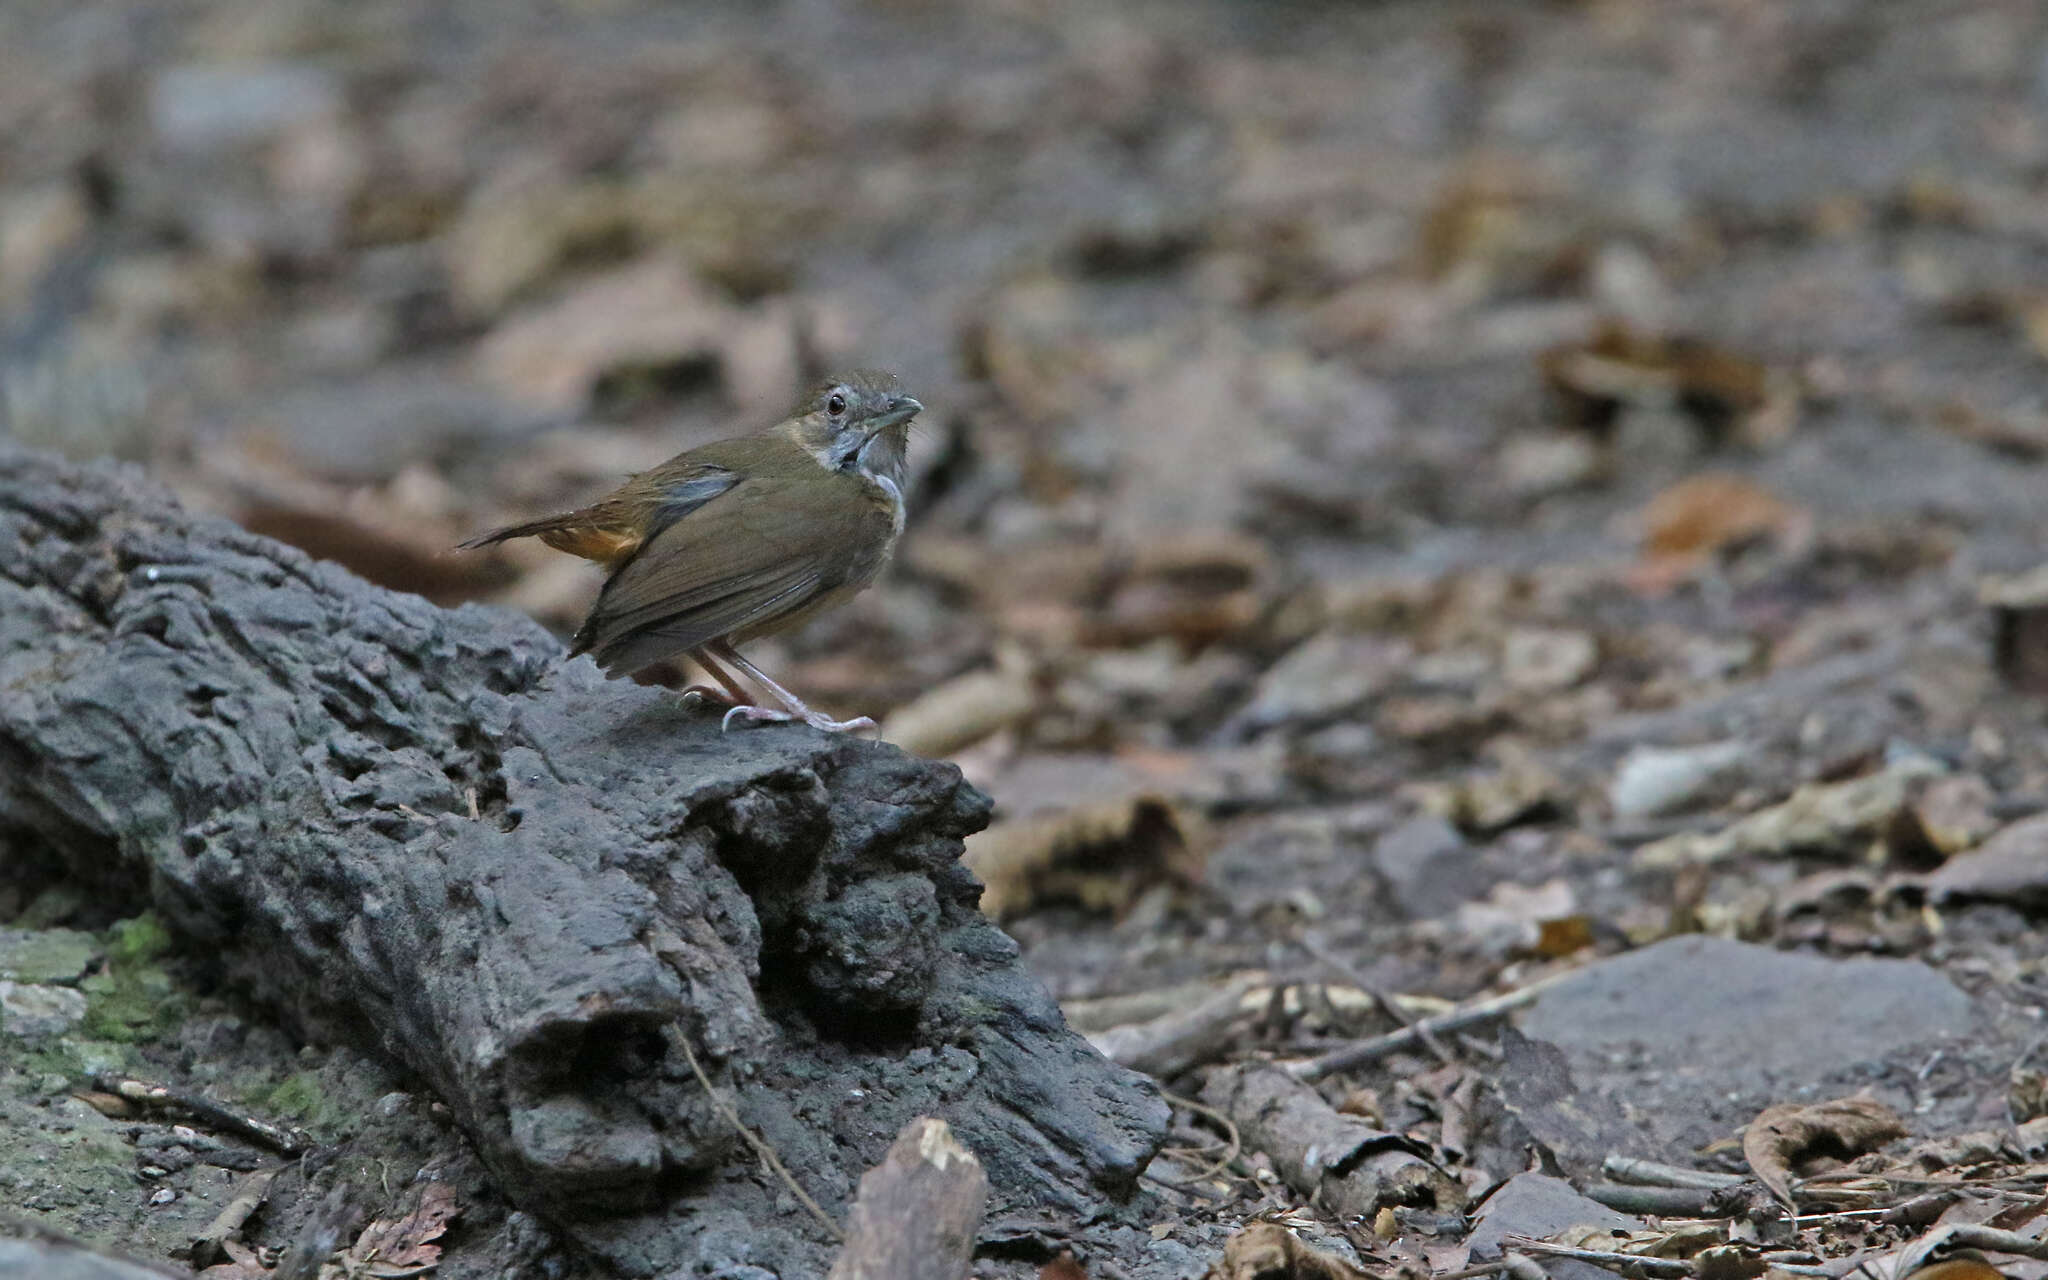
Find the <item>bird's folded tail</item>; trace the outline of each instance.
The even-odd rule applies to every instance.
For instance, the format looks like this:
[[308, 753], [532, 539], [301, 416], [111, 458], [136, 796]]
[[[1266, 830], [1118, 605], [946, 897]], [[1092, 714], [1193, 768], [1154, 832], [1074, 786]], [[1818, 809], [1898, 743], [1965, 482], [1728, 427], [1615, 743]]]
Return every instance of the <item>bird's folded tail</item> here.
[[613, 568], [636, 552], [644, 539], [634, 530], [592, 521], [587, 511], [564, 513], [493, 530], [458, 544], [458, 549], [477, 549], [522, 537], [536, 537], [551, 547]]

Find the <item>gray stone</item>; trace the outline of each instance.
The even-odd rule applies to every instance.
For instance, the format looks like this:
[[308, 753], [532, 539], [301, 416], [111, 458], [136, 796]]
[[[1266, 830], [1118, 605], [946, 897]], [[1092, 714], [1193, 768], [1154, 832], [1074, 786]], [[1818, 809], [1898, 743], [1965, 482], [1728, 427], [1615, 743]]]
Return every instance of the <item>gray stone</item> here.
[[2037, 815], [2003, 827], [1976, 849], [1951, 858], [1926, 879], [1928, 898], [1937, 903], [1956, 901], [2001, 901], [2024, 907], [2038, 907], [2048, 902], [2048, 815]]
[[1720, 742], [1687, 747], [1671, 748], [1643, 746], [1632, 749], [1620, 763], [1610, 789], [1610, 804], [1617, 817], [1649, 817], [1680, 811], [1702, 798], [1721, 780], [1733, 774], [1751, 749], [1739, 742]]
[[0, 979], [0, 1032], [27, 1040], [43, 1039], [64, 1034], [78, 1025], [83, 1019], [87, 1010], [87, 997], [78, 990], [64, 987], [26, 984]]
[[1449, 822], [1433, 814], [1423, 814], [1412, 819], [1382, 836], [1373, 846], [1372, 861], [1398, 907], [1412, 919], [1430, 919], [1456, 909], [1473, 895], [1479, 870], [1479, 855]]
[[1779, 1079], [1808, 1083], [1825, 1074], [1897, 1055], [1902, 1049], [1967, 1035], [1973, 1027], [1970, 1000], [1943, 975], [1919, 961], [1871, 958], [1830, 959], [1704, 936], [1682, 936], [1597, 963], [1545, 990], [1523, 1024], [1526, 1034], [1562, 1047], [1583, 1077], [1587, 1065], [1604, 1070], [1623, 1060], [1644, 1063], [1713, 1091], [1747, 1089]]
[[265, 141], [305, 122], [340, 111], [342, 97], [339, 82], [332, 72], [310, 64], [246, 62], [178, 65], [159, 72], [150, 84], [148, 102], [150, 123], [159, 138], [176, 149], [202, 151]]
[[40, 1280], [163, 1280], [167, 1273], [154, 1266], [125, 1260], [96, 1252], [83, 1245], [40, 1239], [0, 1240], [0, 1277]]
[[69, 929], [28, 930], [0, 928], [0, 978], [25, 983], [72, 983], [78, 980], [100, 951], [99, 942], [91, 934]]
[[1250, 702], [1232, 718], [1230, 730], [1247, 736], [1278, 725], [1298, 721], [1321, 722], [1357, 708], [1389, 686], [1413, 654], [1407, 644], [1375, 636], [1325, 631], [1309, 638], [1281, 658], [1262, 676]]
[[[1581, 1195], [1562, 1179], [1536, 1173], [1521, 1173], [1507, 1182], [1477, 1210], [1475, 1227], [1466, 1241], [1475, 1260], [1486, 1261], [1501, 1257], [1503, 1240], [1511, 1234], [1543, 1239], [1574, 1226], [1592, 1226], [1604, 1229], [1640, 1229], [1646, 1224], [1640, 1219], [1623, 1214]], [[1561, 1280], [1608, 1280], [1608, 1272], [1570, 1259], [1542, 1259], [1546, 1273]]]

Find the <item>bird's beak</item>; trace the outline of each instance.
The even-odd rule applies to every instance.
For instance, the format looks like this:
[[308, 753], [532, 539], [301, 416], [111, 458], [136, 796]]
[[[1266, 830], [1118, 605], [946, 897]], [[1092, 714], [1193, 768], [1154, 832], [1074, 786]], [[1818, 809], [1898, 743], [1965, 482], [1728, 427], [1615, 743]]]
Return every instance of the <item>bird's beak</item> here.
[[917, 399], [907, 396], [900, 396], [893, 399], [885, 412], [870, 420], [871, 434], [905, 423], [921, 412], [924, 406]]

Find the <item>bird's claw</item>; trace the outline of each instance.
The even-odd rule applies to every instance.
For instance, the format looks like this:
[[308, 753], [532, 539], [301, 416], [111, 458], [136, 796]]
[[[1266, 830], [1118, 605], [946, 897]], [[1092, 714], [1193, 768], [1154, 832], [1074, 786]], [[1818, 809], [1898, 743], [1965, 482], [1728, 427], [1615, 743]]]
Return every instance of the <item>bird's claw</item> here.
[[727, 711], [721, 721], [721, 731], [729, 731], [736, 719], [743, 722], [801, 722], [821, 731], [830, 732], [847, 732], [876, 728], [873, 718], [863, 716], [841, 721], [815, 711], [802, 715], [785, 710], [747, 705], [735, 705]]
[[694, 709], [706, 704], [731, 706], [734, 700], [725, 692], [705, 685], [695, 684], [686, 687], [680, 691], [681, 700], [686, 708]]

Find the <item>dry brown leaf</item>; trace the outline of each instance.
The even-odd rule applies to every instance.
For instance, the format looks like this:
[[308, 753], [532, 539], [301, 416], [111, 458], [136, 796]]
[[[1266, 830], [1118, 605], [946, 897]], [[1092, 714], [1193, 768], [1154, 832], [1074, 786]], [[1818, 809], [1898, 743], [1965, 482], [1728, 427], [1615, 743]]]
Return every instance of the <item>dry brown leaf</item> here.
[[[1812, 783], [1799, 787], [1787, 800], [1755, 812], [1719, 830], [1672, 835], [1641, 847], [1633, 857], [1640, 867], [1672, 868], [1718, 864], [1744, 857], [1776, 858], [1798, 854], [1828, 856], [1845, 860], [1862, 851], [1874, 837], [1889, 829], [1917, 782], [1940, 767], [1921, 758], [1907, 758], [1873, 774], [1832, 783]], [[1936, 876], [1985, 856], [1986, 849], [1949, 862]]]
[[1255, 1222], [1243, 1228], [1226, 1242], [1221, 1259], [1206, 1272], [1204, 1280], [1368, 1280], [1367, 1273], [1337, 1256], [1304, 1244], [1280, 1223]]
[[1999, 825], [1992, 813], [1993, 795], [1987, 783], [1973, 774], [1957, 774], [1930, 779], [1921, 785], [1885, 833], [1885, 845], [1894, 858], [1908, 865], [1927, 870], [1976, 846], [1997, 830]]
[[229, 1253], [232, 1261], [212, 1265], [196, 1273], [198, 1280], [270, 1280], [274, 1273], [272, 1269], [262, 1265], [254, 1252], [236, 1243], [223, 1244], [223, 1250]]
[[2048, 1194], [2038, 1198], [2022, 1201], [2009, 1205], [1985, 1220], [1985, 1225], [2000, 1230], [2017, 1231], [2048, 1211]]
[[607, 273], [585, 278], [556, 300], [534, 306], [500, 324], [474, 347], [473, 364], [478, 379], [512, 400], [565, 415], [580, 412], [604, 376], [715, 360], [729, 334], [740, 328], [740, 311], [724, 300], [717, 289], [704, 283], [688, 264], [672, 256], [630, 263]]
[[1095, 646], [1132, 646], [1166, 636], [1192, 649], [1243, 632], [1257, 621], [1264, 608], [1264, 584], [1272, 578], [1271, 555], [1263, 542], [1229, 530], [1193, 530], [1167, 538], [1148, 538], [1136, 544], [1118, 566], [1120, 572], [1081, 638]]
[[1086, 1269], [1069, 1253], [1063, 1251], [1060, 1255], [1044, 1265], [1041, 1269], [1038, 1280], [1088, 1280]]
[[1142, 794], [1124, 799], [1076, 807], [1057, 813], [998, 823], [968, 839], [963, 863], [986, 884], [981, 909], [996, 919], [1006, 919], [1047, 901], [1072, 901], [1094, 910], [1122, 911], [1145, 889], [1164, 881], [1198, 882], [1207, 850], [1206, 830], [1196, 816], [1157, 794]]
[[1822, 1155], [1846, 1159], [1872, 1151], [1906, 1135], [1907, 1128], [1893, 1109], [1870, 1097], [1852, 1097], [1811, 1104], [1780, 1104], [1763, 1110], [1743, 1134], [1742, 1150], [1755, 1175], [1785, 1204], [1792, 1206], [1793, 1167], [1803, 1160]]
[[2022, 1124], [2048, 1115], [2048, 1074], [2032, 1069], [2016, 1068], [2010, 1073], [2008, 1096], [2008, 1110], [2015, 1123]]
[[933, 758], [946, 756], [1026, 719], [1037, 705], [1037, 692], [1029, 671], [1019, 666], [969, 672], [937, 685], [888, 715], [878, 736], [913, 754]]
[[1713, 1246], [1702, 1250], [1693, 1257], [1695, 1280], [1752, 1280], [1769, 1270], [1769, 1265], [1751, 1248], [1733, 1244]]
[[1671, 406], [1692, 417], [1711, 441], [1740, 433], [1752, 439], [1773, 439], [1785, 433], [1797, 411], [1796, 389], [1789, 378], [1749, 358], [1698, 339], [1643, 334], [1617, 323], [1608, 323], [1588, 341], [1552, 349], [1538, 361], [1545, 380], [1570, 423], [1605, 437], [1624, 406]]
[[449, 554], [446, 541], [393, 535], [388, 526], [367, 524], [345, 513], [256, 503], [238, 511], [236, 521], [251, 532], [293, 545], [318, 559], [334, 561], [375, 584], [418, 594], [440, 604], [452, 604], [481, 597], [504, 583], [506, 574], [488, 558]]
[[1642, 532], [1642, 558], [1629, 576], [1635, 588], [1653, 594], [1667, 591], [1690, 578], [1721, 553], [1753, 540], [1771, 537], [1790, 539], [1802, 536], [1811, 526], [1807, 515], [1755, 482], [1731, 473], [1709, 472], [1689, 477], [1652, 498], [1637, 516]]
[[449, 1224], [463, 1212], [453, 1188], [446, 1183], [433, 1182], [422, 1185], [412, 1208], [397, 1219], [380, 1219], [365, 1228], [349, 1251], [349, 1258], [358, 1263], [378, 1262], [389, 1268], [422, 1267], [438, 1263], [441, 1253], [438, 1242]]
[[422, 595], [444, 605], [475, 599], [506, 585], [513, 574], [499, 557], [457, 554], [451, 549], [466, 528], [453, 513], [460, 500], [440, 477], [424, 467], [409, 467], [377, 485], [338, 483], [307, 472], [280, 441], [258, 434], [206, 454], [201, 468], [181, 482], [181, 494], [194, 504], [224, 511], [249, 531], [296, 546], [317, 558], [335, 561], [374, 583]]

